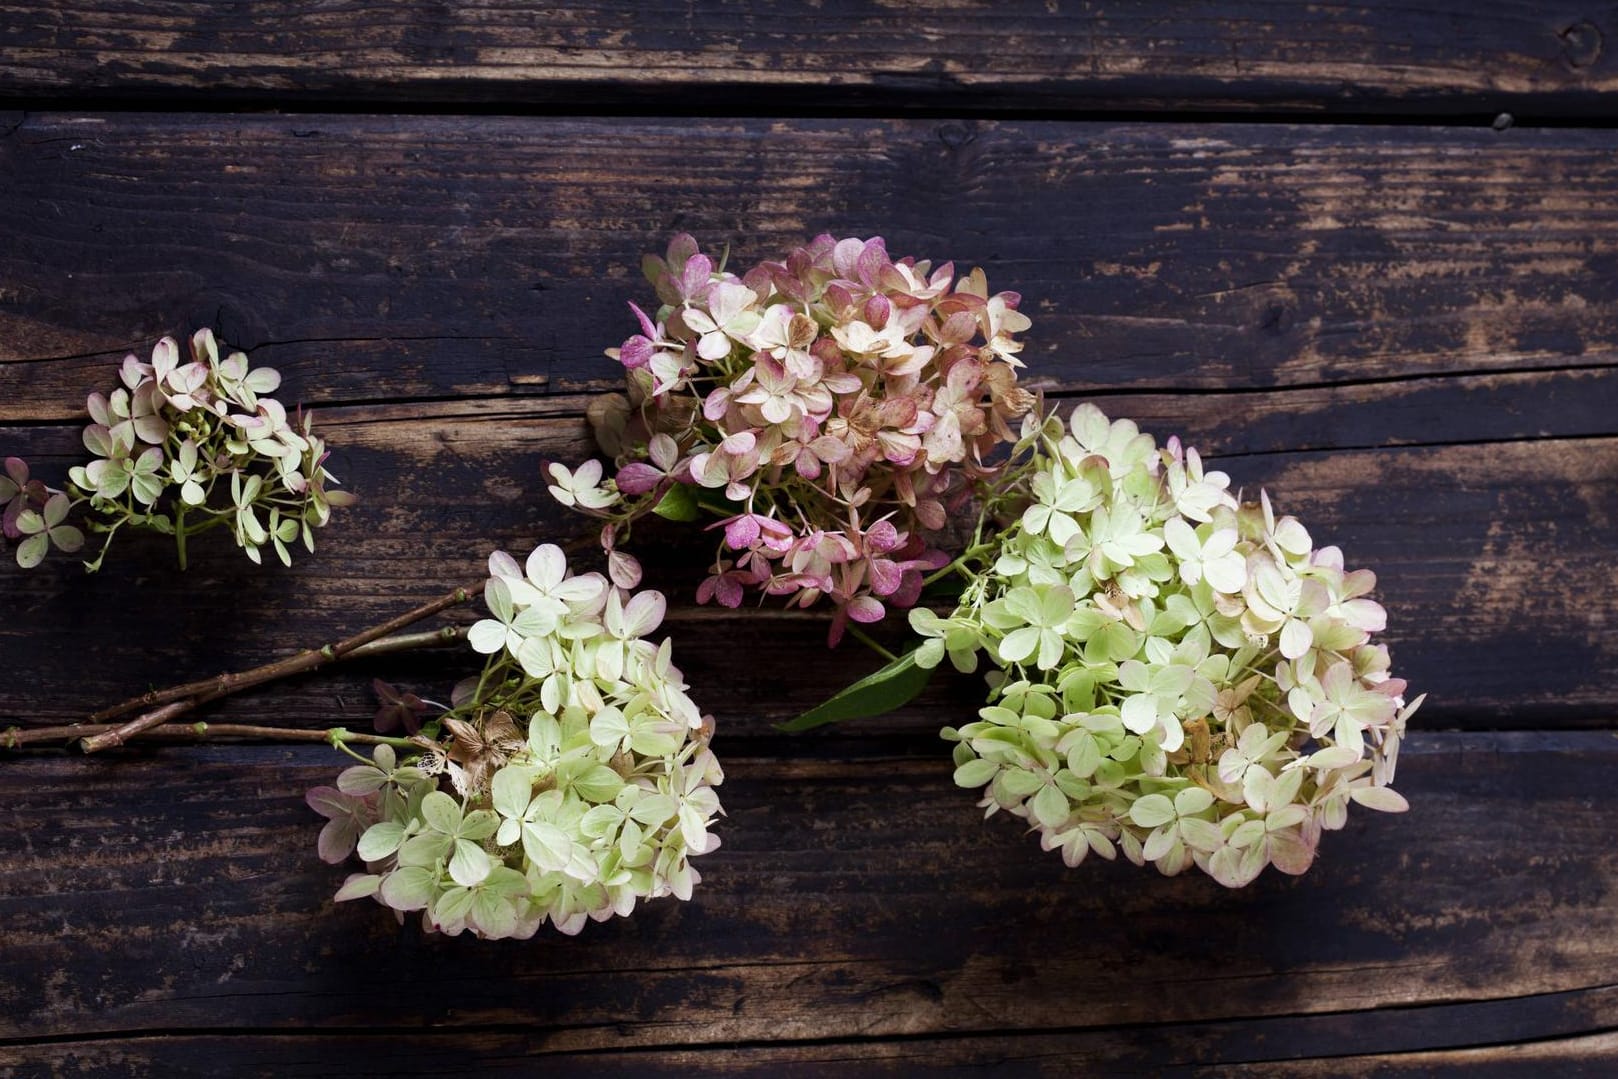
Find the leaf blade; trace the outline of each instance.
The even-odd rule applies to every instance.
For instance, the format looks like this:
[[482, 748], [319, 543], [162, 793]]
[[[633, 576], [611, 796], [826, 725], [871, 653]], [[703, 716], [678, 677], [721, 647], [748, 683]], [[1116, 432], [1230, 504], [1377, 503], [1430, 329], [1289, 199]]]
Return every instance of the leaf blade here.
[[904, 654], [873, 673], [849, 685], [829, 699], [789, 721], [776, 725], [776, 729], [790, 733], [797, 733], [832, 723], [884, 714], [900, 707], [916, 697], [929, 681], [933, 670], [917, 665], [915, 651]]

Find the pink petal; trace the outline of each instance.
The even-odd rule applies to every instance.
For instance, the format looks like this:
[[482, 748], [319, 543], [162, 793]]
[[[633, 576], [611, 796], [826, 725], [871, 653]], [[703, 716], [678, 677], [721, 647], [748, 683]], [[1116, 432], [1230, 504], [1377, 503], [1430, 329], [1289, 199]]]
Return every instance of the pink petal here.
[[624, 341], [619, 351], [619, 360], [626, 369], [638, 369], [648, 366], [654, 353], [653, 343], [647, 337], [636, 335]]
[[630, 301], [629, 306], [634, 313], [641, 327], [644, 337], [648, 339], [655, 339], [658, 335], [657, 328], [647, 314], [634, 303]]
[[695, 253], [685, 264], [681, 272], [681, 292], [688, 299], [695, 299], [708, 283], [712, 268], [712, 263], [706, 256]]
[[886, 612], [882, 602], [871, 596], [865, 595], [856, 598], [846, 605], [848, 616], [855, 621], [863, 623], [873, 623], [881, 620]]
[[619, 470], [615, 478], [618, 489], [623, 493], [633, 496], [644, 494], [654, 489], [664, 479], [664, 474], [652, 466], [643, 462], [632, 462]]
[[894, 524], [888, 520], [881, 520], [866, 531], [864, 539], [867, 551], [879, 554], [885, 554], [899, 547], [903, 540]]
[[745, 514], [732, 518], [725, 523], [724, 530], [727, 545], [734, 550], [743, 550], [751, 548], [758, 541], [761, 529], [753, 514]]
[[871, 591], [878, 596], [889, 596], [898, 590], [903, 578], [903, 573], [895, 562], [888, 559], [877, 558], [871, 561], [869, 567], [869, 576], [871, 583]]

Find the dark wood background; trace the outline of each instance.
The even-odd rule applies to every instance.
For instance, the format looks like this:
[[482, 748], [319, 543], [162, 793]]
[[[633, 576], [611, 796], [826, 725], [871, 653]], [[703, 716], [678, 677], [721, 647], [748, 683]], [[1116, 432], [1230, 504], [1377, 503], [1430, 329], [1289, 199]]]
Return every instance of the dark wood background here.
[[[821, 232], [889, 237], [891, 251], [973, 265], [1026, 298], [1029, 377], [1063, 406], [1083, 399], [1199, 445], [1380, 576], [1396, 670], [1429, 696], [1399, 772], [1409, 815], [1357, 814], [1301, 880], [1269, 874], [1243, 891], [1106, 863], [1067, 870], [1007, 818], [981, 822], [935, 731], [976, 707], [973, 679], [944, 680], [899, 714], [797, 738], [771, 727], [875, 663], [822, 648], [822, 620], [699, 611], [690, 602], [697, 569], [672, 531], [659, 536], [647, 581], [675, 597], [676, 656], [718, 724], [727, 818], [694, 900], [522, 944], [425, 937], [372, 905], [329, 902], [344, 872], [319, 862], [303, 791], [343, 765], [322, 746], [135, 747], [89, 759], [46, 749], [0, 759], [0, 1073], [81, 1075], [858, 1072], [1607, 1075], [1618, 1069], [1618, 48], [1618, 6], [1526, 2], [1210, 3], [600, 3], [557, 10], [497, 2], [0, 2], [0, 447], [57, 480], [78, 456], [83, 403], [127, 350], [205, 325], [287, 375], [282, 397], [314, 406], [338, 475], [362, 497], [292, 570], [257, 571], [230, 546], [200, 542], [183, 577], [162, 540], [122, 539], [98, 576], [60, 558], [31, 573], [0, 567], [0, 726], [67, 723], [146, 686], [234, 669], [340, 636], [480, 575], [487, 553], [588, 531], [542, 493], [540, 461], [590, 453], [583, 408], [615, 378], [601, 352], [631, 330], [625, 302], [648, 297], [637, 260], [683, 229], [746, 265]], [[205, 717], [316, 727], [367, 724], [373, 675], [439, 696], [475, 663], [456, 650], [330, 672], [228, 701]]]

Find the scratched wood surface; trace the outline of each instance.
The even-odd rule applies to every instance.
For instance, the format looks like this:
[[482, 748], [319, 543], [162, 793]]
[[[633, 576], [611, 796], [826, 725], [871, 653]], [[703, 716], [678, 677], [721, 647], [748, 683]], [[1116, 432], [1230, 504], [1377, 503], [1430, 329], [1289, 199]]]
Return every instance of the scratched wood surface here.
[[[205, 324], [288, 376], [282, 396], [314, 405], [340, 477], [362, 496], [292, 571], [257, 572], [235, 551], [201, 543], [183, 577], [160, 541], [124, 540], [95, 578], [68, 562], [0, 573], [0, 726], [64, 723], [148, 685], [240, 667], [331, 639], [480, 576], [485, 554], [587, 531], [541, 492], [540, 463], [589, 454], [584, 407], [614, 381], [601, 350], [627, 335], [640, 254], [685, 229], [744, 264], [822, 232], [887, 235], [893, 251], [976, 266], [1027, 298], [1029, 378], [1060, 406], [1089, 399], [1162, 435], [1178, 431], [1379, 575], [1397, 671], [1431, 695], [1400, 768], [1410, 815], [1358, 814], [1304, 879], [1266, 878], [1242, 892], [1107, 864], [1068, 871], [1007, 819], [987, 821], [953, 785], [937, 728], [974, 706], [975, 679], [944, 679], [895, 715], [794, 739], [772, 727], [873, 661], [824, 649], [818, 617], [704, 611], [690, 603], [705, 542], [670, 527], [647, 535], [649, 582], [671, 593], [677, 656], [719, 726], [728, 816], [693, 903], [645, 905], [632, 919], [518, 945], [423, 937], [371, 907], [328, 902], [343, 873], [318, 861], [302, 791], [340, 769], [329, 750], [278, 746], [145, 746], [90, 760], [47, 749], [0, 759], [0, 1074], [761, 1073], [968, 1071], [1011, 1074], [1604, 1075], [1618, 1067], [1618, 854], [1618, 210], [1609, 8], [1255, 4], [856, 6], [595, 4], [536, 18], [518, 5], [246, 5], [0, 2], [0, 197], [0, 449], [55, 477], [77, 458], [83, 400], [128, 349]], [[205, 717], [308, 727], [367, 723], [373, 675], [439, 694], [473, 665], [455, 649], [329, 671], [225, 702]], [[1501, 132], [1474, 121], [1508, 108], [1526, 121]]]
[[0, 94], [51, 99], [98, 97], [182, 98], [202, 92], [219, 103], [298, 104], [309, 99], [391, 104], [619, 106], [777, 111], [917, 108], [1110, 110], [1176, 107], [1238, 111], [1498, 113], [1605, 115], [1618, 78], [1611, 37], [1618, 24], [1612, 5], [1460, 0], [1295, 3], [1291, 0], [1131, 0], [1107, 4], [1066, 0], [949, 3], [780, 0], [694, 4], [678, 0], [610, 0], [536, 8], [513, 0], [459, 0], [414, 6], [371, 0], [221, 4], [200, 0], [56, 0], [50, 3], [0, 2], [0, 44], [10, 69]]

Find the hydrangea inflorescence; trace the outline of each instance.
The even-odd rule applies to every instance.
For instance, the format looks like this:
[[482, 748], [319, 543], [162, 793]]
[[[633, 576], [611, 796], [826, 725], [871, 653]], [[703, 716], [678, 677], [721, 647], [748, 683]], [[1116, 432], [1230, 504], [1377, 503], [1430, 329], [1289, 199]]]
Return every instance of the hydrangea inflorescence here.
[[210, 329], [201, 329], [191, 338], [191, 362], [182, 362], [178, 342], [166, 336], [155, 345], [150, 363], [128, 354], [119, 371], [120, 386], [110, 394], [91, 393], [86, 403], [93, 422], [83, 430], [83, 442], [95, 460], [70, 470], [67, 491], [53, 490], [30, 478], [26, 464], [15, 458], [7, 459], [0, 497], [9, 501], [3, 527], [9, 539], [20, 539], [15, 558], [26, 569], [39, 564], [51, 546], [70, 553], [83, 547], [84, 532], [66, 522], [70, 512], [82, 506], [88, 514], [88, 529], [106, 536], [99, 554], [85, 568], [98, 569], [116, 532], [126, 526], [174, 535], [182, 569], [188, 537], [224, 524], [253, 561], [262, 561], [261, 547], [269, 545], [284, 564], [291, 564], [289, 545], [301, 539], [307, 550], [314, 550], [312, 529], [328, 523], [331, 507], [347, 504], [349, 495], [325, 489], [336, 480], [322, 467], [327, 454], [322, 440], [312, 434], [309, 415], [291, 416], [270, 394], [281, 384], [274, 369], [253, 366], [239, 350], [224, 356]]
[[601, 464], [550, 465], [551, 493], [567, 505], [607, 518], [602, 543], [612, 552], [636, 519], [651, 513], [694, 521], [704, 508], [714, 511], [723, 537], [698, 599], [738, 607], [748, 588], [807, 606], [826, 595], [837, 606], [829, 637], [834, 645], [850, 621], [869, 623], [917, 602], [925, 572], [949, 561], [925, 537], [945, 527], [949, 512], [988, 489], [1006, 458], [995, 449], [1015, 441], [1014, 422], [1037, 403], [1017, 382], [1019, 333], [1030, 325], [1015, 292], [990, 293], [981, 269], [956, 280], [952, 265], [890, 258], [883, 240], [818, 238], [779, 261], [766, 261], [739, 277], [699, 252], [696, 241], [683, 234], [642, 266], [661, 304], [653, 317], [632, 304], [641, 331], [608, 353], [628, 370], [628, 394], [603, 398], [590, 410], [599, 443], [616, 462], [615, 476], [604, 482]]
[[357, 851], [368, 871], [350, 876], [336, 895], [339, 900], [370, 897], [399, 912], [422, 910], [427, 929], [492, 938], [530, 938], [547, 919], [563, 933], [577, 933], [588, 920], [629, 914], [638, 900], [672, 894], [686, 900], [700, 877], [688, 859], [720, 845], [710, 828], [721, 807], [714, 789], [724, 776], [708, 744], [712, 726], [689, 698], [667, 639], [657, 645], [646, 639], [662, 622], [666, 600], [654, 590], [633, 594], [595, 573], [573, 575], [560, 548], [542, 544], [520, 565], [503, 551], [492, 555], [484, 597], [492, 616], [475, 623], [467, 637], [475, 650], [489, 657], [482, 675], [459, 686], [450, 709], [427, 726], [443, 740], [416, 735], [402, 759], [390, 744], [341, 774], [335, 786], [309, 791], [308, 804], [329, 819], [318, 844], [323, 859], [338, 864]]
[[1266, 493], [1258, 503], [1238, 503], [1224, 474], [1205, 470], [1197, 453], [1172, 438], [1163, 449], [1128, 420], [1111, 422], [1094, 406], [1082, 405], [1069, 418], [1028, 419], [1018, 450], [1019, 465], [985, 513], [1010, 522], [992, 541], [969, 550], [962, 569], [968, 581], [956, 610], [944, 618], [923, 607], [910, 611], [912, 627], [925, 638], [914, 660], [935, 668], [947, 655], [958, 669], [972, 670], [980, 652], [994, 664], [989, 701], [977, 721], [942, 732], [953, 743], [958, 785], [985, 789], [981, 806], [1025, 817], [1071, 867], [1091, 853], [1153, 863], [1171, 876], [1195, 864], [1227, 887], [1250, 883], [1268, 864], [1293, 875], [1309, 868], [1322, 831], [1343, 827], [1349, 801], [1389, 812], [1407, 808], [1390, 787], [1406, 722], [1421, 701], [1404, 702], [1405, 681], [1390, 676], [1388, 650], [1369, 639], [1386, 624], [1383, 608], [1365, 597], [1376, 581], [1370, 570], [1347, 572], [1337, 547], [1318, 548], [1296, 518], [1275, 515]]

